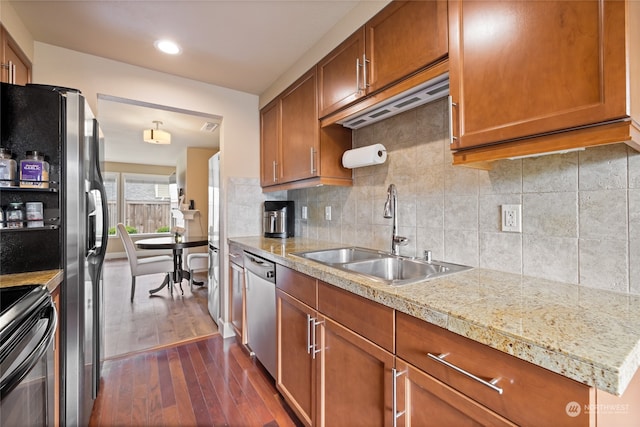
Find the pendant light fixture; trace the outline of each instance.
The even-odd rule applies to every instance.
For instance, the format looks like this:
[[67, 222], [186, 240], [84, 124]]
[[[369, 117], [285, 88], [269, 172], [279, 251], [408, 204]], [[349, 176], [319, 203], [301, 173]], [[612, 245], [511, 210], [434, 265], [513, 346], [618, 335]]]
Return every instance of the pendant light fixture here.
[[153, 144], [162, 144], [166, 145], [171, 143], [171, 134], [168, 132], [159, 129], [159, 125], [164, 123], [161, 121], [152, 121], [156, 125], [155, 129], [148, 129], [144, 130], [143, 134], [143, 138], [145, 142]]

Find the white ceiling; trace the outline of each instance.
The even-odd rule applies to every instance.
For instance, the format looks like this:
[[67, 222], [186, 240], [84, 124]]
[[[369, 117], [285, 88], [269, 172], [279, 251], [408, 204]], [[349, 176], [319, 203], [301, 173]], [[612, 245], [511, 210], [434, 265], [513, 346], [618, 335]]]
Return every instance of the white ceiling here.
[[[10, 0], [11, 5], [36, 41], [258, 95], [265, 90], [354, 7], [362, 0], [237, 0], [233, 1], [211, 0], [192, 1], [182, 0], [144, 0], [116, 1], [112, 0], [58, 1]], [[184, 145], [217, 147], [219, 136], [200, 132], [204, 112], [175, 112], [168, 106], [136, 105], [126, 100], [105, 98], [98, 100], [99, 120], [107, 139], [105, 158], [109, 161], [131, 162], [132, 157], [130, 140], [119, 139], [134, 133], [131, 122], [136, 121], [136, 140], [142, 141], [139, 123], [148, 123], [151, 128], [153, 119], [164, 121], [164, 130], [170, 130], [173, 136], [172, 147], [154, 155], [148, 155], [149, 143], [141, 146], [146, 155], [135, 157], [140, 163], [174, 165], [177, 153]], [[182, 53], [176, 56], [167, 56], [153, 49], [153, 42], [160, 38], [174, 39], [182, 48]]]

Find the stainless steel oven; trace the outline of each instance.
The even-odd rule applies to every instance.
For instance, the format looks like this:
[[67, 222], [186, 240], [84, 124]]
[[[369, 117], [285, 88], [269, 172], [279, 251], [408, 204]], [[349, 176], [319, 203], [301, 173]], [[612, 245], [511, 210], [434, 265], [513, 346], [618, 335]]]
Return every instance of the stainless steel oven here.
[[48, 426], [54, 423], [54, 389], [53, 340], [57, 323], [57, 315], [51, 296], [46, 287], [39, 285], [27, 285], [0, 289], [0, 426]]

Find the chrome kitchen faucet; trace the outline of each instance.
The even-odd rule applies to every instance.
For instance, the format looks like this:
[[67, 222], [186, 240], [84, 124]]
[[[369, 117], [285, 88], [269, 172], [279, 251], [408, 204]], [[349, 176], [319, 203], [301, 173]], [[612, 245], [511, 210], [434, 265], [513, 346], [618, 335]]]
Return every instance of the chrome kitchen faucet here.
[[391, 246], [393, 255], [399, 255], [399, 246], [403, 246], [408, 244], [408, 238], [397, 235], [398, 224], [397, 205], [397, 192], [395, 184], [390, 184], [387, 191], [387, 199], [384, 206], [384, 210], [383, 214], [384, 218], [393, 218], [392, 239]]

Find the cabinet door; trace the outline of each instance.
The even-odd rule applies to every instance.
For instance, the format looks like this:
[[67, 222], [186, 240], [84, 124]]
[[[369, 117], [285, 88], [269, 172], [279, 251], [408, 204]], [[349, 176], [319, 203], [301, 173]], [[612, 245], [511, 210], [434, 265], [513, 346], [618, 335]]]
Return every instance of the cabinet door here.
[[25, 85], [31, 82], [31, 63], [27, 57], [22, 51], [19, 46], [8, 33], [4, 27], [0, 27], [0, 81], [20, 85]]
[[362, 67], [363, 56], [365, 52], [365, 32], [363, 26], [342, 43], [318, 63], [319, 103], [319, 117], [324, 117], [358, 99], [366, 94], [363, 78]]
[[280, 140], [280, 100], [276, 99], [261, 110], [260, 115], [260, 134], [261, 174], [261, 187], [277, 184], [281, 176], [279, 160]]
[[449, 2], [450, 56], [450, 91], [454, 105], [452, 134], [457, 138], [452, 145], [455, 150], [593, 124], [627, 116], [625, 65], [625, 1], [513, 1], [455, 1]]
[[367, 340], [325, 317], [321, 316], [319, 320], [322, 324], [318, 328], [320, 334], [318, 344], [320, 349], [318, 366], [319, 378], [318, 383], [319, 405], [317, 426], [360, 426], [364, 427], [391, 426], [392, 380], [393, 355]]
[[246, 337], [244, 331], [244, 309], [245, 305], [244, 296], [244, 272], [242, 268], [231, 262], [229, 263], [230, 291], [230, 316], [232, 325], [241, 343], [246, 344]]
[[434, 378], [408, 364], [400, 359], [396, 359], [396, 367], [398, 372], [397, 385], [397, 411], [404, 414], [399, 417], [397, 425], [406, 427], [413, 426], [425, 427], [432, 426], [515, 426], [515, 424], [500, 416]]
[[282, 182], [289, 182], [317, 176], [318, 172], [318, 141], [319, 123], [317, 113], [316, 82], [315, 66], [311, 71], [307, 73], [301, 78], [286, 92], [281, 97], [281, 142]]
[[277, 365], [276, 386], [301, 421], [308, 426], [313, 425], [315, 394], [315, 360], [310, 353], [310, 324], [316, 316], [315, 311], [277, 288], [276, 292], [277, 352]]
[[393, 2], [366, 23], [366, 32], [367, 72], [366, 81], [369, 92], [376, 91], [446, 56], [448, 49], [447, 1], [403, 1]]

